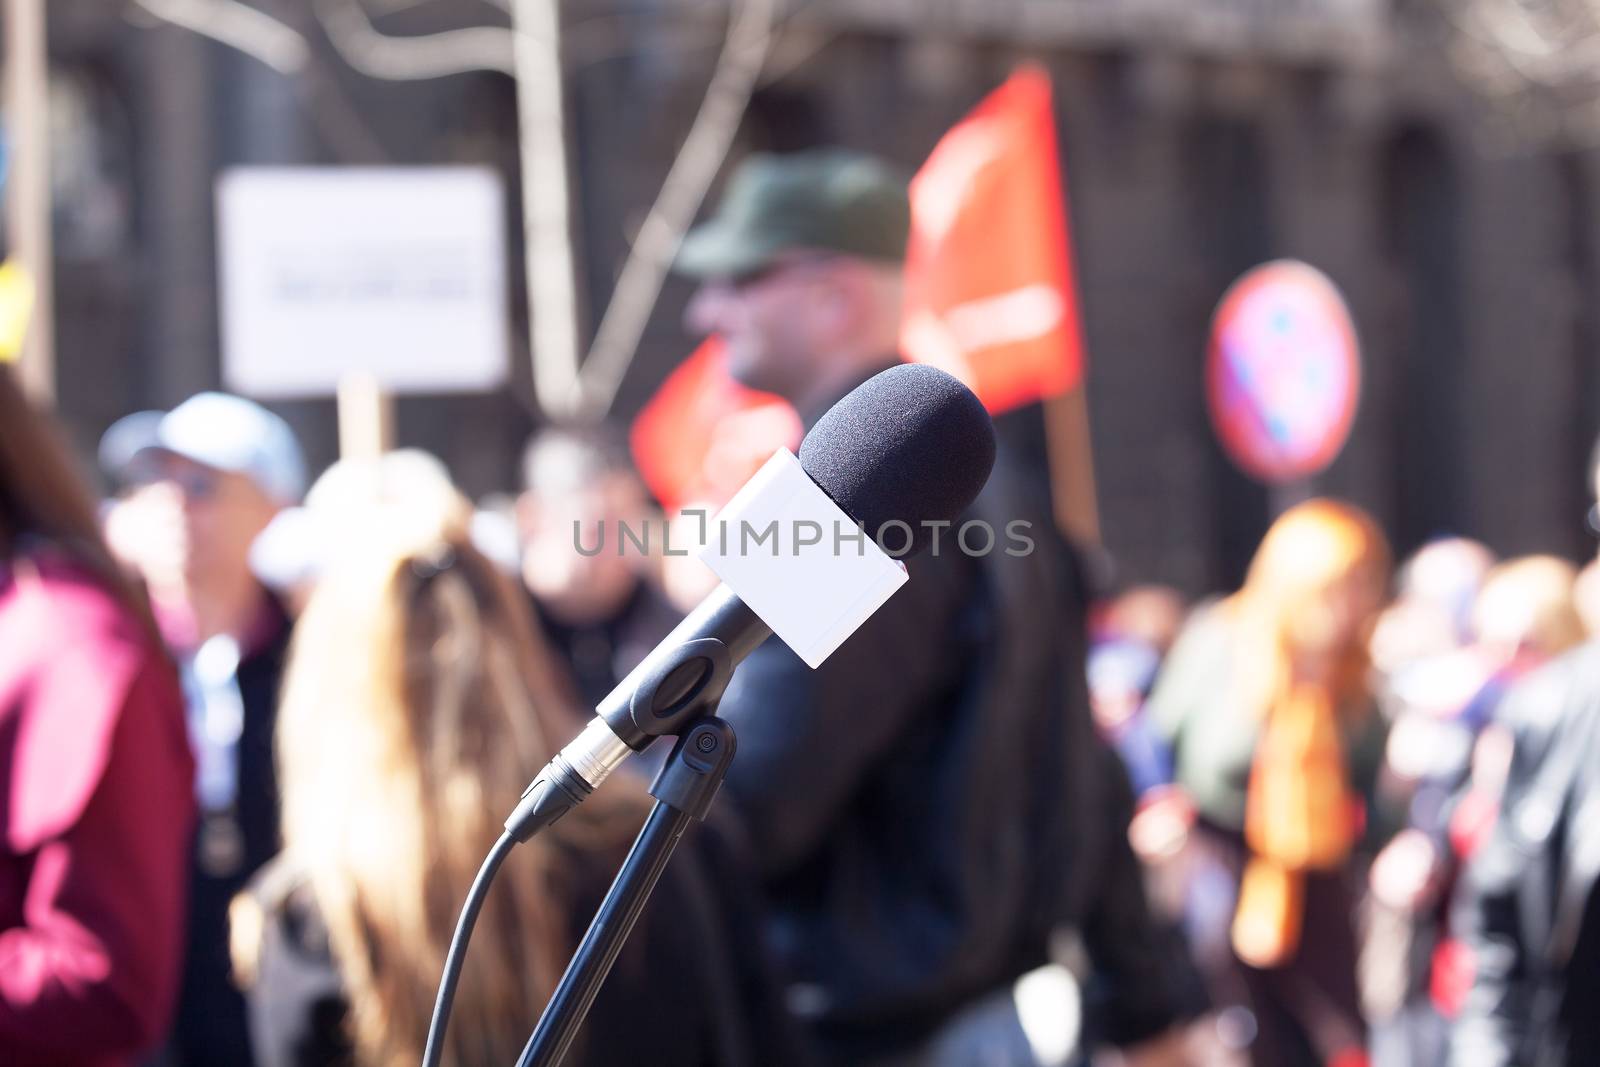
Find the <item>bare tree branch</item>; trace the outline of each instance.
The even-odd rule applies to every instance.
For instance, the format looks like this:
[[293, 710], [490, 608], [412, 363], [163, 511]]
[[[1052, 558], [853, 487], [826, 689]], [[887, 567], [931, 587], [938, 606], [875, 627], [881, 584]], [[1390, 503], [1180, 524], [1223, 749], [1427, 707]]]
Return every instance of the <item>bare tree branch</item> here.
[[370, 0], [370, 5], [378, 16], [384, 16], [414, 9], [438, 0]]
[[377, 133], [353, 104], [328, 63], [314, 60], [307, 67], [302, 77], [293, 80], [294, 90], [331, 153], [342, 163], [369, 165], [393, 163], [393, 157]]
[[1590, 139], [1600, 112], [1600, 0], [1435, 0], [1434, 6], [1456, 36], [1449, 53], [1459, 73], [1495, 103], [1498, 114], [1492, 119], [1524, 141], [1552, 137]]
[[520, 189], [523, 208], [525, 273], [529, 323], [529, 354], [535, 399], [548, 415], [569, 415], [580, 367], [580, 356], [563, 81], [560, 57], [561, 38], [560, 15], [553, 0], [517, 0], [513, 8], [517, 69], [516, 85]]
[[311, 50], [308, 41], [290, 26], [238, 0], [130, 0], [135, 7], [161, 20], [181, 27], [239, 50], [286, 76], [292, 76], [302, 71], [310, 60]]
[[423, 80], [472, 71], [488, 70], [515, 76], [514, 43], [512, 31], [499, 27], [472, 27], [412, 37], [395, 37], [378, 31], [358, 0], [316, 0], [315, 9], [336, 50], [354, 69], [369, 76], [389, 80]]
[[308, 42], [296, 29], [237, 0], [131, 0], [136, 8], [164, 23], [174, 25], [231, 47], [286, 76], [334, 155], [348, 162], [381, 163], [391, 158], [374, 131], [362, 119], [324, 66], [318, 63]]
[[760, 81], [761, 86], [768, 86], [784, 80], [811, 60], [837, 38], [839, 31], [833, 28], [815, 30], [809, 40], [803, 41], [787, 56], [779, 58], [775, 55], [775, 61], [764, 71]]
[[1450, 24], [1470, 42], [1487, 53], [1482, 58], [1498, 62], [1519, 79], [1532, 84], [1554, 87], [1595, 77], [1595, 64], [1600, 58], [1600, 7], [1591, 0], [1568, 0], [1564, 3], [1531, 5], [1524, 0], [1475, 0], [1463, 5], [1441, 0], [1439, 8]]
[[[777, 0], [732, 0], [724, 42], [702, 104], [628, 255], [589, 352], [560, 402], [553, 405], [599, 419], [609, 411], [659, 295], [674, 254], [725, 157], [772, 48]], [[517, 78], [523, 103], [531, 80], [545, 85], [556, 71], [517, 70], [518, 35], [528, 36], [528, 28], [475, 27], [401, 38], [378, 31], [361, 0], [315, 0], [314, 10], [335, 49], [352, 68], [371, 77], [387, 80], [420, 80], [477, 70], [497, 71]], [[238, 0], [130, 0], [147, 13], [234, 47], [291, 76], [304, 72], [313, 57], [308, 41], [291, 27]], [[402, 10], [427, 0], [385, 0], [385, 11]], [[620, 11], [591, 17], [596, 22], [615, 21]], [[485, 0], [510, 11], [510, 0]], [[367, 144], [363, 154], [378, 150]]]
[[598, 420], [608, 414], [658, 298], [673, 257], [728, 152], [771, 46], [776, 0], [742, 0], [730, 14], [728, 34], [699, 111], [628, 256], [578, 379], [575, 409], [585, 417]]

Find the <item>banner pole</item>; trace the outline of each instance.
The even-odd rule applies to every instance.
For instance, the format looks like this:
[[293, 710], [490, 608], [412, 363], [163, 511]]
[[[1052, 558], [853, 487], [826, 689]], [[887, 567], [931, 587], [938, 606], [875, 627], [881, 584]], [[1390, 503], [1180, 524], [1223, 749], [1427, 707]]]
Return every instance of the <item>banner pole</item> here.
[[1102, 544], [1085, 383], [1081, 382], [1066, 392], [1045, 399], [1042, 405], [1046, 432], [1047, 459], [1053, 498], [1053, 514], [1062, 533], [1081, 549], [1098, 549]]

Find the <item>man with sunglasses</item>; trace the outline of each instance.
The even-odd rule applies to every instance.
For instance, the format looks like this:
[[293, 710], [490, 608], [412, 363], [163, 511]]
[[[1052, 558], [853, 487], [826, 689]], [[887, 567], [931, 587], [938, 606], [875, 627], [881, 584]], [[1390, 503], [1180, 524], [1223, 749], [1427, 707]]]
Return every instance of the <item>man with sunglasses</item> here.
[[[1024, 556], [964, 554], [952, 528], [932, 550], [906, 562], [912, 579], [815, 672], [775, 639], [758, 648], [738, 670], [720, 706], [740, 743], [726, 783], [726, 807], [746, 825], [771, 905], [769, 939], [788, 980], [790, 1008], [809, 1024], [829, 1062], [864, 1067], [1066, 1063], [1076, 1020], [1070, 982], [1045, 982], [1037, 1002], [1052, 1034], [1026, 1025], [1040, 1016], [1021, 1008], [1020, 981], [1047, 963], [1052, 935], [1076, 927], [1091, 950], [1098, 978], [1111, 980], [1115, 1007], [1094, 1013], [1103, 1037], [1128, 1045], [1163, 1033], [1180, 1013], [1169, 960], [1159, 950], [1126, 837], [1128, 784], [1091, 731], [1083, 669], [1083, 597], [1074, 559], [1055, 535], [1047, 487], [1032, 484], [1003, 447], [988, 487], [969, 515], [999, 529], [1025, 519], [1037, 543]], [[750, 158], [731, 178], [717, 215], [686, 236], [676, 267], [701, 282], [685, 313], [691, 331], [721, 335], [735, 379], [789, 400], [808, 427], [855, 386], [898, 361], [902, 272], [910, 212], [906, 184], [879, 161], [841, 150]], [[1165, 1041], [1131, 1063], [1176, 1063]]]
[[168, 412], [140, 412], [120, 420], [101, 438], [100, 463], [122, 490], [106, 514], [107, 537], [116, 552], [143, 578], [164, 639], [180, 667], [197, 770], [195, 789], [201, 813], [193, 847], [186, 962], [174, 1032], [160, 1062], [164, 1067], [251, 1063], [244, 1005], [229, 976], [227, 907], [252, 874], [278, 851], [278, 814], [272, 743], [278, 684], [287, 652], [290, 624], [281, 602], [258, 581], [249, 565], [252, 545], [277, 513], [297, 500], [304, 489], [304, 461], [293, 433], [282, 419], [247, 399], [202, 392]]

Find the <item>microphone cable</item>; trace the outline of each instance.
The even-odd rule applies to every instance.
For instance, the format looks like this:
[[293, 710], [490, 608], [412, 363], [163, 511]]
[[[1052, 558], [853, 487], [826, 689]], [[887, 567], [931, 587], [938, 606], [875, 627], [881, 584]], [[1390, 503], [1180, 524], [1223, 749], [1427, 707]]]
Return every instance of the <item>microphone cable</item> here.
[[461, 905], [461, 915], [456, 922], [456, 932], [450, 936], [450, 952], [445, 953], [445, 975], [438, 982], [438, 996], [434, 1001], [434, 1015], [427, 1025], [427, 1045], [422, 1052], [422, 1067], [437, 1067], [445, 1051], [445, 1030], [450, 1024], [450, 1009], [456, 999], [456, 987], [461, 981], [461, 966], [467, 958], [467, 942], [472, 941], [472, 931], [483, 908], [483, 899], [490, 894], [490, 885], [512, 849], [517, 848], [517, 839], [508, 833], [503, 833], [483, 862], [467, 894], [467, 903]]
[[423, 1067], [439, 1067], [442, 1055], [447, 1026], [468, 945], [478, 916], [493, 880], [506, 857], [519, 842], [508, 832], [502, 834], [491, 849], [475, 877], [460, 914], [447, 954], [444, 970], [431, 1019], [422, 1063]]
[[470, 888], [457, 922], [446, 957], [445, 966], [430, 1022], [422, 1067], [439, 1067], [449, 1018], [470, 938], [491, 885], [505, 859], [517, 845], [525, 842], [566, 813], [591, 791], [576, 774], [561, 765], [559, 759], [535, 779], [524, 792], [520, 803], [506, 822], [506, 829], [489, 851]]

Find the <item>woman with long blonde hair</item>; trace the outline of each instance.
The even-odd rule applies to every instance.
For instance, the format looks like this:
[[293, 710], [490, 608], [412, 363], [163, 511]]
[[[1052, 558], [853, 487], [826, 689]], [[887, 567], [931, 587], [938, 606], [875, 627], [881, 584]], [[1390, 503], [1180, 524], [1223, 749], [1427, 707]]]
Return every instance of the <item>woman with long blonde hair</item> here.
[[1387, 589], [1391, 564], [1388, 545], [1372, 518], [1350, 504], [1315, 499], [1288, 510], [1269, 529], [1238, 592], [1195, 616], [1174, 649], [1149, 704], [1155, 722], [1174, 747], [1176, 776], [1197, 810], [1197, 846], [1231, 875], [1236, 893], [1226, 934], [1200, 953], [1220, 1003], [1240, 1002], [1255, 1018], [1250, 1057], [1257, 1067], [1364, 1063], [1365, 1031], [1357, 991], [1352, 874], [1355, 857], [1374, 820], [1368, 800], [1382, 753], [1383, 725], [1372, 704], [1366, 643]]
[[[568, 686], [535, 637], [526, 608], [508, 578], [471, 545], [467, 502], [448, 491], [420, 504], [383, 506], [346, 537], [352, 549], [326, 571], [297, 626], [280, 712], [277, 746], [283, 795], [283, 853], [234, 908], [235, 958], [250, 987], [254, 1039], [262, 1065], [413, 1067], [421, 1058], [434, 997], [457, 913], [474, 875], [530, 777], [581, 727]], [[618, 780], [509, 857], [487, 898], [466, 963], [449, 1030], [448, 1062], [470, 1066], [512, 1064], [645, 814], [637, 785]], [[713, 1038], [718, 996], [741, 1000], [738, 988], [718, 988], [715, 969], [738, 970], [712, 943], [699, 945], [683, 880], [668, 875], [594, 1010], [573, 1063], [719, 1064], [745, 1062]], [[695, 851], [686, 848], [678, 874], [693, 874]], [[650, 920], [668, 908], [681, 913], [670, 922]], [[638, 996], [645, 981], [660, 984], [649, 999]], [[619, 1022], [629, 999], [641, 1006]]]

